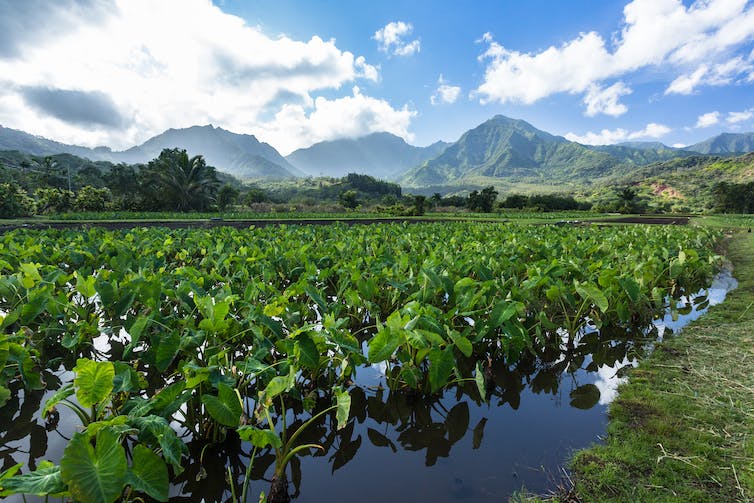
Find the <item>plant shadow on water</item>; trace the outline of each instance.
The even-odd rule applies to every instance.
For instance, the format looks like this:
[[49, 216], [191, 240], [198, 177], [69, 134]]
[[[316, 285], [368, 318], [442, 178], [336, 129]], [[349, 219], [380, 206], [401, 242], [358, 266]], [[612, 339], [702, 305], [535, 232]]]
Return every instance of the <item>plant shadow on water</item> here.
[[[405, 388], [390, 389], [389, 385], [399, 368], [376, 364], [358, 367], [350, 393], [349, 423], [339, 430], [334, 415], [325, 414], [305, 426], [312, 415], [297, 404], [272, 407], [274, 422], [284, 419], [290, 432], [300, 429], [297, 444], [321, 447], [301, 450], [291, 458], [282, 480], [283, 502], [289, 497], [301, 502], [358, 500], [362, 502], [407, 501], [501, 501], [520, 488], [542, 492], [572, 451], [598, 441], [607, 426], [606, 410], [627, 370], [651, 350], [655, 342], [701, 315], [709, 305], [719, 303], [736, 284], [729, 272], [723, 271], [704, 295], [683, 299], [674, 311], [642, 328], [598, 330], [589, 324], [572, 338], [563, 330], [554, 330], [552, 343], [535, 353], [526, 353], [511, 364], [496, 345], [475, 349], [475, 356], [459, 362], [467, 376], [482, 359], [485, 396], [481, 397], [479, 383], [470, 380], [451, 383], [442, 393], [424, 394]], [[269, 493], [277, 456], [271, 446], [256, 450], [232, 429], [224, 437], [211, 444], [184, 433], [189, 459], [184, 472], [172, 479], [169, 501], [233, 502], [228, 480], [240, 492], [251, 460], [249, 501], [256, 501], [260, 492]], [[42, 459], [59, 460], [72, 434], [80, 427], [75, 414], [64, 408], [42, 420], [40, 410], [53, 391], [24, 391], [17, 382], [11, 399], [0, 411], [0, 457], [3, 471], [20, 462], [33, 471]], [[61, 366], [61, 373], [44, 375], [49, 389], [57, 389], [72, 376]], [[317, 396], [314, 411], [325, 410], [330, 403], [326, 396]], [[123, 345], [114, 341], [109, 352], [122, 353]], [[23, 501], [19, 495], [9, 497], [7, 501]]]

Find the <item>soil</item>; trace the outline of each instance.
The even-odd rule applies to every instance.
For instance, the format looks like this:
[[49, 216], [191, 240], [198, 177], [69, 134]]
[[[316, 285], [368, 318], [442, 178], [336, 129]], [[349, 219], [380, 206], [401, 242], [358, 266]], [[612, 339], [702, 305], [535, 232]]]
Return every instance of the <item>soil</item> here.
[[[0, 224], [0, 234], [19, 228], [32, 229], [72, 229], [97, 227], [112, 230], [128, 229], [140, 227], [166, 227], [171, 229], [190, 228], [235, 227], [233, 228], [263, 227], [273, 225], [331, 225], [337, 223], [348, 225], [366, 225], [378, 223], [420, 223], [447, 222], [447, 219], [424, 218], [413, 218], [409, 219], [398, 217], [393, 218], [331, 219], [268, 219], [246, 220], [187, 220], [183, 221], [175, 220], [113, 221], [50, 221], [42, 223], [8, 224]], [[605, 220], [587, 220], [577, 223], [606, 223], [684, 225], [689, 224], [689, 217], [685, 216], [668, 217], [650, 216], [628, 216], [615, 219]], [[475, 219], [474, 222], [487, 222], [500, 223], [506, 220], [491, 220]], [[577, 222], [559, 222], [560, 225]]]

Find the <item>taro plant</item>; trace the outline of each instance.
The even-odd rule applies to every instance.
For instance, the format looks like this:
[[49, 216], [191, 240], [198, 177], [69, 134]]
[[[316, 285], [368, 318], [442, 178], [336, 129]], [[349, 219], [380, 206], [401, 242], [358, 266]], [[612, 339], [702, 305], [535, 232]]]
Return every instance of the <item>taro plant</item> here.
[[[257, 449], [269, 447], [275, 452], [275, 465], [269, 494], [267, 498], [270, 503], [289, 502], [286, 470], [292, 458], [302, 451], [313, 449], [325, 451], [321, 445], [312, 443], [296, 444], [297, 440], [314, 423], [329, 412], [336, 411], [337, 429], [343, 428], [348, 420], [351, 402], [350, 394], [338, 386], [332, 389], [337, 403], [314, 414], [293, 432], [289, 431], [286, 418], [287, 412], [284, 401], [283, 395], [295, 386], [296, 369], [292, 366], [288, 375], [275, 377], [269, 382], [264, 390], [260, 391], [255, 414], [258, 422], [267, 426], [260, 428], [249, 425], [240, 427], [237, 432], [242, 440], [250, 441], [255, 448], [247, 470], [242, 496], [245, 501], [253, 459]], [[276, 399], [280, 405], [277, 423], [274, 419], [274, 404]]]
[[[124, 425], [100, 425], [96, 428], [90, 428], [82, 432], [75, 433], [66, 447], [59, 466], [43, 461], [35, 471], [21, 475], [15, 474], [18, 468], [0, 475], [0, 497], [15, 494], [30, 494], [42, 496], [58, 496], [69, 497], [81, 503], [111, 503], [119, 499], [130, 501], [137, 493], [145, 494], [158, 501], [167, 501], [169, 484], [168, 469], [161, 457], [144, 445], [136, 444], [131, 451], [129, 460], [122, 442], [128, 427]], [[7, 477], [10, 472], [13, 476]]]

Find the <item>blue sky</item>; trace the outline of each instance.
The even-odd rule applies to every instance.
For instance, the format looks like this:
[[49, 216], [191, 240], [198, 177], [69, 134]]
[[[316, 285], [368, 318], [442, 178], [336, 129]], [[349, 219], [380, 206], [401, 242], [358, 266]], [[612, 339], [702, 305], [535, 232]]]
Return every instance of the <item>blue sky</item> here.
[[517, 1], [416, 1], [170, 0], [0, 0], [0, 124], [70, 143], [128, 148], [168, 128], [210, 123], [240, 133], [254, 134], [285, 153], [320, 141], [390, 130], [417, 145], [456, 140], [462, 133], [497, 114], [523, 119], [539, 128], [586, 144], [655, 139], [671, 145], [691, 144], [724, 131], [754, 131], [754, 5], [747, 0]]

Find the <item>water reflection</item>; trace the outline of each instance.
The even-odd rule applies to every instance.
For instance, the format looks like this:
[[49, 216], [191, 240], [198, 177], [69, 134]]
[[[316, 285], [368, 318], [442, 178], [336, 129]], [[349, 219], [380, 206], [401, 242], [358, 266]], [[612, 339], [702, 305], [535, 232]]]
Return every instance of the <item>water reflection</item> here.
[[[493, 345], [483, 354], [484, 397], [473, 382], [457, 382], [441, 394], [421, 395], [409, 390], [388, 389], [385, 366], [361, 367], [351, 391], [351, 416], [347, 427], [337, 431], [334, 418], [327, 415], [304, 431], [298, 442], [322, 445], [323, 450], [308, 450], [292, 460], [287, 473], [289, 497], [301, 502], [346, 501], [357, 497], [361, 503], [391, 501], [501, 501], [523, 486], [534, 491], [544, 491], [550, 477], [574, 449], [590, 445], [605, 431], [607, 405], [614, 399], [618, 385], [625, 380], [626, 371], [651, 350], [655, 341], [699, 316], [709, 306], [723, 301], [726, 292], [736, 285], [729, 273], [717, 277], [706, 299], [687, 299], [698, 308], [676, 317], [668, 315], [645, 328], [586, 329], [573, 338], [560, 333], [560, 343], [511, 362]], [[59, 460], [68, 438], [77, 428], [76, 418], [65, 409], [48, 422], [39, 417], [40, 406], [51, 392], [25, 392], [16, 383], [11, 400], [0, 411], [0, 457], [4, 470], [19, 462], [32, 471], [41, 459]], [[174, 478], [171, 501], [229, 502], [228, 466], [237, 495], [241, 491], [252, 448], [231, 431], [219, 444], [209, 445], [193, 440], [188, 443], [190, 458], [183, 473]], [[268, 492], [275, 460], [272, 450], [263, 450], [254, 456], [249, 501], [256, 501], [261, 491]], [[285, 411], [291, 432], [301, 426], [311, 414], [296, 405]], [[61, 377], [47, 373], [48, 390], [60, 387]], [[470, 375], [477, 358], [465, 360], [464, 375]], [[323, 393], [317, 406], [321, 411], [332, 398]], [[122, 351], [122, 342], [112, 344], [108, 351]], [[23, 501], [18, 495], [8, 501]]]

